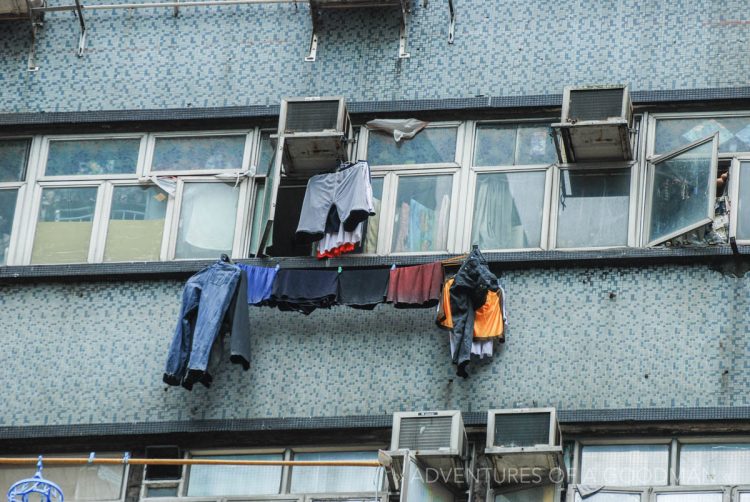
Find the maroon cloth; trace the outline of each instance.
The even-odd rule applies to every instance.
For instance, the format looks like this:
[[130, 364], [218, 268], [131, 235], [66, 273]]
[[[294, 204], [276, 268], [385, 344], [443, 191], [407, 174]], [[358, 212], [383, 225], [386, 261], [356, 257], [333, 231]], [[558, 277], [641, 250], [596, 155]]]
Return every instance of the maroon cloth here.
[[425, 308], [437, 306], [441, 293], [441, 288], [444, 276], [442, 264], [438, 261], [432, 264], [404, 267], [391, 270], [387, 294], [387, 301], [394, 304], [394, 308]]

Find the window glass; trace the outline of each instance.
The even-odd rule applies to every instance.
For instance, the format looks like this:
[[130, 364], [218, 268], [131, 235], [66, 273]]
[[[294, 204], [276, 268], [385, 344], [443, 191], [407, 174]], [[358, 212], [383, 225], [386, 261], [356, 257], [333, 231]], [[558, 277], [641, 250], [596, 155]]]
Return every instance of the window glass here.
[[750, 502], [750, 492], [746, 492], [744, 493], [740, 493], [739, 502]]
[[604, 170], [566, 170], [560, 171], [560, 191], [558, 207], [558, 222], [556, 243], [559, 248], [622, 246], [627, 245], [628, 233], [630, 179], [630, 169]]
[[165, 137], [157, 138], [155, 144], [151, 171], [174, 171], [213, 170], [222, 169], [241, 170], [246, 136], [241, 134], [232, 136], [176, 137]]
[[392, 252], [409, 252], [442, 251], [447, 249], [447, 243], [452, 175], [440, 175], [438, 176], [420, 176], [400, 177], [398, 181], [393, 233]]
[[31, 259], [32, 263], [81, 263], [87, 261], [96, 203], [97, 187], [82, 187], [78, 188], [43, 188]]
[[744, 162], [740, 166], [739, 183], [739, 198], [737, 202], [737, 225], [736, 238], [740, 240], [750, 240], [750, 163]]
[[679, 481], [681, 485], [729, 485], [750, 484], [750, 444], [683, 444], [680, 449], [680, 458]]
[[693, 493], [678, 492], [674, 493], [664, 493], [656, 495], [656, 502], [723, 502], [723, 495], [721, 492], [705, 493]]
[[152, 498], [161, 497], [177, 497], [178, 493], [178, 489], [177, 486], [169, 487], [158, 487], [150, 486], [146, 488], [146, 497]]
[[168, 196], [157, 187], [131, 186], [118, 186], [113, 189], [112, 203], [108, 225], [104, 257], [104, 261], [151, 261], [159, 259], [163, 234]]
[[0, 265], [5, 265], [8, 254], [11, 234], [15, 211], [18, 189], [8, 189], [6, 190], [0, 190]]
[[476, 244], [483, 249], [539, 248], [541, 244], [541, 232], [544, 201], [545, 171], [528, 172], [497, 173], [477, 175], [472, 228], [472, 244]]
[[13, 139], [0, 141], [0, 182], [24, 181], [30, 147], [31, 139]]
[[377, 251], [377, 245], [379, 230], [380, 215], [382, 206], [382, 198], [384, 178], [372, 178], [371, 182], [373, 195], [373, 206], [375, 215], [369, 217], [367, 221], [362, 252], [369, 254], [375, 254]]
[[[370, 467], [341, 467], [319, 466], [302, 467], [294, 466], [291, 473], [291, 493], [323, 493], [375, 491], [379, 477], [378, 470]], [[299, 453], [295, 454], [295, 460], [302, 461], [316, 461], [373, 460], [377, 460], [377, 451], [356, 451], [354, 452], [331, 452]]]
[[709, 141], [677, 156], [654, 165], [654, 176], [651, 197], [652, 201], [649, 238], [649, 242], [660, 241], [688, 230], [707, 218], [709, 203], [713, 208], [713, 201], [709, 201], [710, 193], [710, 183], [716, 183], [712, 178], [712, 163], [713, 143]]
[[[266, 495], [279, 493], [283, 466], [253, 466], [231, 465], [191, 465], [187, 492], [187, 496], [235, 496]], [[279, 461], [283, 460], [283, 454], [256, 454], [248, 455], [195, 456], [196, 459], [252, 460], [268, 460]]]
[[457, 133], [457, 127], [425, 128], [412, 139], [403, 139], [397, 143], [392, 135], [379, 131], [369, 131], [368, 150], [368, 160], [371, 165], [399, 165], [449, 163], [455, 163], [455, 157]]
[[[120, 500], [122, 491], [125, 466], [119, 465], [56, 466], [51, 465], [44, 465], [43, 477], [54, 482], [62, 489], [65, 496], [65, 501], [77, 502], [86, 501], [94, 501], [103, 502]], [[5, 491], [18, 480], [31, 477], [29, 466], [17, 466], [9, 467], [3, 466], [0, 470], [0, 486]], [[107, 456], [97, 452], [97, 457]], [[40, 500], [32, 496], [28, 500]]]
[[538, 164], [551, 164], [557, 160], [555, 149], [549, 126], [537, 124], [510, 125], [506, 124], [480, 124], [477, 129], [474, 166], [492, 166]]
[[239, 187], [223, 183], [185, 183], [182, 198], [179, 222], [175, 258], [218, 258], [222, 253], [231, 254], [233, 244], [238, 203]]
[[582, 448], [581, 461], [581, 484], [597, 486], [655, 486], [668, 484], [669, 450], [669, 445], [587, 445]]
[[260, 139], [260, 149], [256, 174], [259, 175], [266, 175], [271, 167], [274, 157], [275, 150], [272, 144], [270, 137], [272, 133], [271, 131], [262, 131]]
[[50, 141], [45, 176], [92, 175], [136, 174], [141, 138], [131, 138], [129, 139], [99, 139], [77, 140], [56, 140]]
[[575, 498], [575, 502], [641, 502], [641, 494], [636, 493], [599, 492], [589, 496], [584, 499], [576, 491]]
[[527, 489], [501, 494], [495, 496], [494, 502], [554, 502], [554, 486], [550, 485], [545, 486], [539, 486]]
[[663, 154], [713, 134], [719, 132], [719, 153], [750, 152], [750, 117], [716, 117], [714, 118], [670, 119], [657, 120], [656, 125], [654, 154]]

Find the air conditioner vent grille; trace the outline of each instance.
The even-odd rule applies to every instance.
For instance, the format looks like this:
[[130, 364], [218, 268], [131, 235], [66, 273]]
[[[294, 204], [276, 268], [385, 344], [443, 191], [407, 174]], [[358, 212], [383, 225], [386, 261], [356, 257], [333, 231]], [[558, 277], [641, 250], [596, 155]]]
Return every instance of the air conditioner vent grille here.
[[437, 417], [425, 417], [401, 418], [398, 442], [398, 449], [423, 450], [437, 450], [450, 448], [451, 444], [451, 436], [453, 417], [449, 416], [441, 416]]
[[538, 445], [549, 444], [550, 425], [551, 413], [519, 413], [517, 414], [495, 414], [494, 446], [501, 447], [530, 447]]
[[623, 98], [624, 88], [616, 89], [600, 89], [570, 90], [569, 110], [567, 120], [572, 122], [606, 120], [615, 117], [622, 117]]
[[287, 105], [287, 111], [285, 129], [285, 133], [308, 132], [312, 132], [332, 130], [337, 130], [339, 113], [339, 101], [309, 101], [305, 102], [289, 102]]

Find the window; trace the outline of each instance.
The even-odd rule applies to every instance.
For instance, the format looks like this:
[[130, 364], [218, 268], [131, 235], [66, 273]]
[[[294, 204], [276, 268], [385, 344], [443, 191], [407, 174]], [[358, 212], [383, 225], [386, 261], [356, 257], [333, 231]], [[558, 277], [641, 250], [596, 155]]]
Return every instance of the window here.
[[731, 154], [739, 152], [750, 152], [750, 116], [723, 116], [717, 114], [712, 116], [686, 118], [677, 116], [657, 117], [655, 129], [654, 154], [663, 154], [687, 145], [718, 132], [718, 152], [724, 154]]
[[104, 253], [104, 261], [155, 261], [160, 259], [168, 197], [159, 187], [144, 185], [146, 186], [115, 186], [113, 192]]
[[551, 164], [557, 161], [556, 152], [549, 125], [543, 124], [479, 124], [477, 128], [474, 161], [474, 166], [507, 166], [516, 165]]
[[451, 164], [455, 162], [458, 127], [427, 127], [410, 140], [395, 141], [392, 135], [379, 131], [369, 131], [368, 140], [368, 162], [373, 166], [384, 166], [428, 164]]
[[[231, 465], [192, 465], [190, 469], [190, 474], [186, 496], [244, 496], [278, 494], [280, 490], [282, 471], [282, 466], [253, 466]], [[283, 453], [272, 454], [230, 455], [195, 456], [192, 458], [243, 460], [283, 460]]]
[[10, 242], [18, 193], [18, 189], [0, 189], [0, 266], [5, 265], [10, 249]]
[[498, 494], [494, 498], [494, 502], [553, 502], [555, 499], [555, 486], [551, 485], [544, 486], [537, 486], [532, 488], [528, 488], [511, 492]]
[[[91, 501], [102, 502], [119, 501], [123, 499], [126, 467], [123, 463], [122, 465], [96, 465], [72, 466], [44, 465], [43, 474], [44, 478], [53, 481], [62, 489], [66, 501], [76, 502]], [[34, 470], [28, 466], [3, 466], [0, 470], [0, 485], [5, 492], [14, 482], [33, 476]], [[112, 455], [102, 454], [97, 452], [97, 457], [108, 457]], [[85, 456], [84, 454], [77, 455], [64, 455], [73, 457]], [[37, 500], [30, 496], [30, 500]]]
[[35, 234], [33, 244], [31, 262], [35, 264], [40, 263], [82, 263], [88, 261], [89, 250], [97, 201], [98, 187], [42, 187]]
[[[737, 174], [730, 175], [730, 184], [736, 185], [736, 188], [733, 187], [731, 198], [733, 202], [733, 209], [731, 213], [732, 223], [736, 240], [745, 243], [750, 242], [750, 161], [741, 161], [738, 166], [738, 170], [733, 172]], [[732, 177], [737, 176], [737, 181], [733, 183]]]
[[655, 498], [656, 502], [723, 502], [723, 492], [707, 492], [677, 491], [679, 492], [665, 493], [656, 493]]
[[24, 180], [30, 152], [31, 142], [30, 138], [23, 138], [19, 139], [9, 139], [0, 141], [0, 183], [7, 182], [19, 182]]
[[750, 444], [683, 444], [680, 449], [679, 479], [680, 485], [729, 485], [750, 484]]
[[631, 180], [631, 169], [560, 169], [556, 238], [556, 248], [574, 248], [626, 246], [628, 242]]
[[141, 138], [137, 138], [105, 139], [65, 139], [51, 140], [48, 145], [47, 161], [44, 174], [51, 177], [80, 176], [135, 175], [138, 166]]
[[717, 163], [717, 136], [711, 136], [683, 148], [664, 155], [653, 161], [649, 166], [648, 211], [649, 215], [647, 237], [648, 245], [660, 244], [672, 238], [686, 233], [710, 222], [714, 215]]
[[178, 226], [175, 258], [216, 258], [223, 253], [231, 255], [234, 240], [239, 194], [239, 189], [230, 184], [213, 182], [197, 183], [184, 183]]
[[[383, 488], [376, 485], [382, 481], [377, 469], [366, 467], [332, 467], [322, 466], [304, 467], [294, 466], [291, 471], [291, 493], [335, 493], [358, 492], [374, 492]], [[303, 461], [334, 460], [377, 460], [377, 451], [349, 451], [347, 452], [330, 452], [296, 453], [293, 459]]]
[[407, 252], [422, 252], [447, 251], [448, 226], [450, 214], [452, 179], [451, 175], [440, 175], [438, 176], [402, 176], [398, 178], [394, 224], [391, 250], [396, 253]]
[[364, 236], [364, 241], [362, 245], [362, 252], [366, 254], [377, 254], [377, 249], [383, 196], [384, 178], [372, 178], [371, 182], [373, 194], [373, 206], [375, 215], [368, 218]]
[[243, 159], [245, 150], [246, 134], [240, 135], [217, 135], [178, 137], [156, 137], [150, 171], [161, 172], [205, 171], [228, 170], [241, 171], [244, 165]]
[[584, 500], [578, 492], [575, 493], [575, 502], [641, 502], [641, 493], [618, 491], [607, 491], [603, 490], [588, 496]]
[[669, 481], [669, 445], [587, 445], [583, 446], [581, 454], [581, 462], [580, 485], [625, 487], [630, 486], [652, 486], [667, 485]]

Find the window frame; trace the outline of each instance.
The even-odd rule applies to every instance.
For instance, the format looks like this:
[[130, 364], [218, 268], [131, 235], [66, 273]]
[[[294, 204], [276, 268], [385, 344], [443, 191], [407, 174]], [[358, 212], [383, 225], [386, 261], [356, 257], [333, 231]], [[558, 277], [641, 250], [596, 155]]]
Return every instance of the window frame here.
[[[640, 502], [649, 502], [649, 495], [650, 489], [647, 487], [629, 487], [625, 488], [609, 487], [605, 487], [596, 493], [610, 493], [614, 494], [637, 495], [640, 497]], [[579, 485], [570, 484], [568, 487], [568, 494], [566, 498], [566, 502], [576, 502], [576, 495], [579, 494]], [[588, 499], [581, 498], [584, 502]]]
[[[488, 248], [483, 251], [498, 252], [522, 252], [547, 250], [551, 220], [550, 215], [552, 194], [553, 168], [556, 164], [556, 160], [548, 164], [522, 164], [487, 166], [475, 166], [477, 142], [480, 127], [486, 125], [540, 125], [553, 123], [556, 119], [552, 118], [540, 119], [506, 120], [473, 121], [467, 129], [466, 139], [468, 147], [467, 157], [468, 172], [462, 181], [466, 188], [464, 192], [467, 204], [462, 205], [464, 209], [461, 221], [465, 222], [461, 240], [463, 249], [470, 249], [472, 244], [473, 220], [473, 215], [476, 202], [476, 187], [479, 175], [503, 173], [545, 172], [545, 180], [543, 190], [543, 209], [541, 227], [540, 246], [525, 248]], [[519, 141], [516, 137], [516, 146]]]
[[[238, 199], [238, 206], [236, 214], [233, 241], [230, 258], [240, 258], [246, 253], [249, 246], [249, 238], [247, 234], [252, 218], [248, 218], [249, 208], [254, 198], [254, 191], [248, 189], [248, 185], [252, 183], [254, 190], [256, 186], [252, 177], [246, 177], [236, 185], [239, 190]], [[169, 223], [169, 240], [167, 244], [167, 261], [184, 261], [205, 260], [205, 258], [175, 258], [179, 224], [179, 220], [183, 202], [185, 183], [195, 183], [199, 184], [210, 183], [223, 183], [227, 185], [232, 185], [231, 181], [219, 179], [213, 176], [186, 176], [177, 178], [172, 214]], [[165, 232], [167, 223], [165, 221]]]
[[[742, 163], [749, 163], [744, 169], [750, 169], [750, 154], [743, 156], [736, 156], [732, 158], [732, 164], [729, 171], [729, 185], [727, 190], [729, 201], [729, 234], [730, 238], [735, 238], [738, 245], [750, 245], [750, 237], [743, 239], [736, 238], [740, 216], [739, 211], [739, 199], [741, 186], [740, 175], [743, 169]], [[750, 215], [745, 215], [746, 218], [750, 218]], [[750, 192], [750, 186], [747, 191]]]
[[[658, 502], [658, 495], [664, 494], [681, 493], [691, 494], [708, 493], [722, 493], [722, 502], [731, 502], [730, 497], [731, 487], [724, 485], [715, 486], [713, 485], [707, 485], [705, 486], [680, 486], [654, 487], [651, 491], [649, 499], [649, 502]], [[708, 488], [712, 486], [714, 488]]]
[[[113, 134], [85, 134], [63, 135], [44, 135], [41, 139], [41, 150], [39, 154], [37, 182], [48, 181], [53, 182], [58, 181], [83, 182], [93, 180], [101, 181], [123, 179], [137, 179], [143, 176], [145, 165], [146, 144], [149, 133], [117, 133]], [[47, 175], [46, 173], [49, 155], [50, 143], [57, 142], [103, 140], [117, 140], [120, 139], [140, 139], [136, 168], [133, 173], [115, 174], [59, 175]]]
[[[547, 249], [551, 249], [567, 251], [591, 251], [609, 249], [622, 249], [636, 246], [638, 225], [637, 211], [638, 207], [638, 160], [628, 161], [567, 164], [556, 164], [552, 166], [551, 206], [549, 213], [549, 225]], [[630, 169], [630, 184], [628, 196], [628, 215], [627, 236], [626, 245], [603, 246], [558, 247], [556, 244], [558, 232], [558, 224], [560, 197], [560, 178], [563, 170], [578, 171], [616, 171]]]
[[[471, 121], [445, 121], [431, 123], [424, 129], [457, 127], [454, 163], [401, 164], [370, 166], [372, 178], [380, 177], [384, 178], [378, 233], [377, 256], [426, 256], [460, 252], [462, 246], [463, 232], [456, 229], [457, 224], [461, 219], [460, 197], [463, 192], [464, 180], [466, 168], [466, 156], [473, 150], [466, 142], [466, 135], [471, 126]], [[433, 176], [446, 174], [453, 176], [452, 180], [446, 249], [426, 252], [397, 252], [391, 251], [393, 239], [398, 183], [401, 177]], [[358, 159], [368, 159], [369, 131], [367, 127], [360, 126], [356, 150]], [[389, 218], [382, 218], [387, 214]]]
[[245, 136], [242, 160], [240, 172], [248, 172], [252, 164], [253, 154], [259, 155], [259, 128], [255, 127], [249, 129], [207, 130], [160, 132], [148, 133], [145, 161], [144, 176], [168, 176], [187, 177], [213, 175], [231, 173], [239, 171], [228, 169], [169, 170], [159, 171], [153, 170], [153, 162], [157, 139], [194, 138], [203, 138], [229, 136]]
[[[712, 221], [715, 216], [714, 208], [716, 199], [716, 176], [718, 164], [718, 132], [710, 136], [701, 139], [657, 157], [647, 159], [645, 175], [645, 181], [643, 223], [641, 246], [645, 248], [656, 246], [698, 228]], [[652, 223], [651, 216], [653, 205], [653, 189], [656, 167], [662, 162], [672, 159], [709, 142], [713, 142], [713, 146], [709, 179], [709, 190], [708, 197], [710, 208], [706, 216], [698, 222], [679, 229], [655, 240], [649, 240]]]

